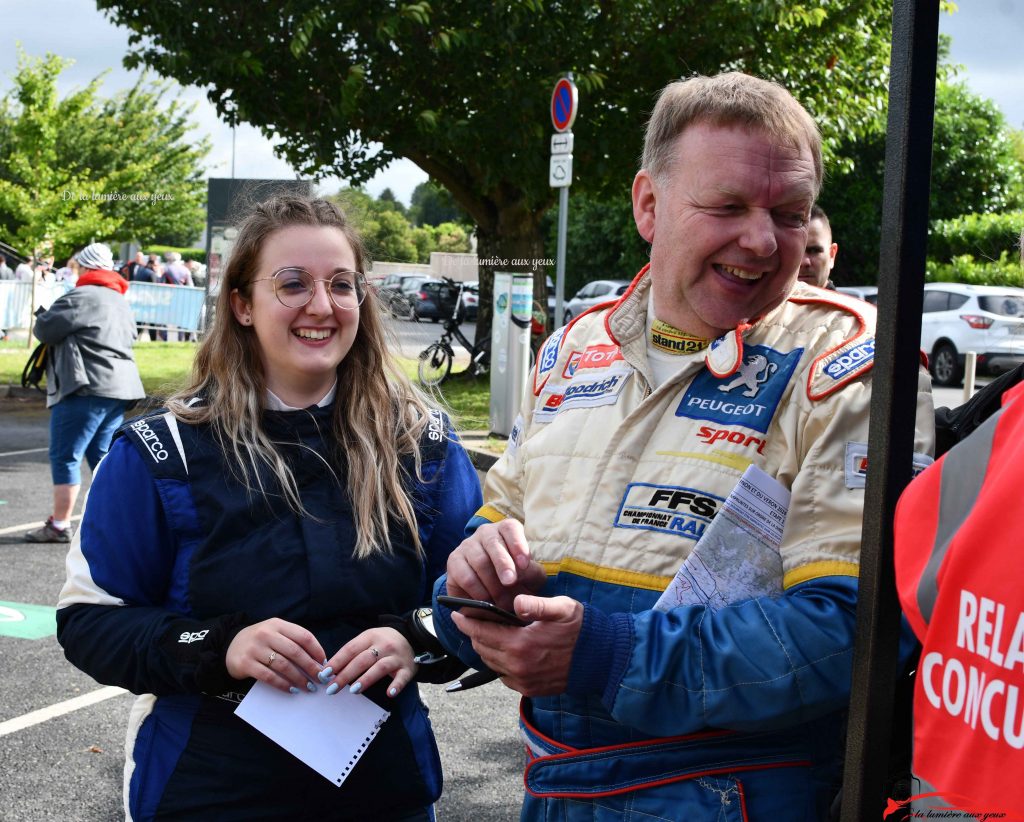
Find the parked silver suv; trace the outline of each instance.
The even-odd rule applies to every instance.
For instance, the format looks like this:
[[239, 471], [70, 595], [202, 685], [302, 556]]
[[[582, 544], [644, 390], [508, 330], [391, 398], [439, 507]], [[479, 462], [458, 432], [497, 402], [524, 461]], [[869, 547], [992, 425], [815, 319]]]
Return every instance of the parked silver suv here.
[[976, 352], [979, 371], [998, 374], [1011, 369], [1024, 362], [1024, 289], [1009, 287], [977, 286], [955, 283], [927, 283], [924, 288], [921, 348], [929, 355], [931, 373], [936, 384], [944, 386], [957, 386], [962, 381], [965, 356], [968, 351]]

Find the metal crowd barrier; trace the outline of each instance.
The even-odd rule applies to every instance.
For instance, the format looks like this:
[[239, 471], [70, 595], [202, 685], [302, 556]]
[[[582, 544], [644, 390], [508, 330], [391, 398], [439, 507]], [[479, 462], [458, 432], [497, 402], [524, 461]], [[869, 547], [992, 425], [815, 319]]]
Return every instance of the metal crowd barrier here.
[[[144, 327], [173, 327], [186, 332], [198, 331], [201, 326], [206, 291], [202, 288], [140, 282], [131, 282], [126, 295], [138, 325]], [[29, 329], [34, 311], [39, 307], [48, 308], [54, 301], [73, 287], [67, 282], [36, 282], [34, 296], [31, 282], [4, 280], [0, 282], [0, 330]]]

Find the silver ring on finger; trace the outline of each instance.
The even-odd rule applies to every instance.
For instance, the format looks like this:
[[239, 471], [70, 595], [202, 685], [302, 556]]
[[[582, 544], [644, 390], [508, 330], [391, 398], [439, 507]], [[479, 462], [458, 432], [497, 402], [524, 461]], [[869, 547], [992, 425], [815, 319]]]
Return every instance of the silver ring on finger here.
[[372, 653], [375, 659], [375, 660], [380, 658], [380, 654], [379, 650], [374, 647], [370, 647], [368, 650]]
[[267, 663], [267, 667], [272, 667], [273, 663], [277, 656], [276, 651], [271, 650], [268, 659]]

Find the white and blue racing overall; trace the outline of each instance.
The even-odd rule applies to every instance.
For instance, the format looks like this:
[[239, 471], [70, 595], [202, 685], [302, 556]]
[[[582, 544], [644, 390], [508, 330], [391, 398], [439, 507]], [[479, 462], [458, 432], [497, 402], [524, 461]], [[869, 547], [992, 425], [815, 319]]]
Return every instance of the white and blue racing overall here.
[[[849, 697], [874, 339], [875, 308], [858, 300], [797, 283], [788, 300], [755, 322], [717, 339], [708, 350], [681, 355], [676, 375], [656, 386], [647, 358], [650, 278], [644, 270], [620, 300], [587, 313], [549, 340], [538, 359], [533, 385], [504, 455], [488, 475], [477, 523], [511, 517], [523, 522], [532, 553], [549, 574], [543, 595], [567, 595], [585, 604], [584, 617], [564, 694], [522, 700], [521, 722], [528, 749], [523, 820], [688, 820], [751, 820], [775, 822], [822, 819], [838, 788], [845, 709]], [[784, 485], [793, 494], [783, 537], [781, 595], [736, 602], [715, 612], [701, 605], [651, 609], [742, 474], [752, 462]], [[925, 465], [934, 439], [929, 381], [921, 371], [916, 446]], [[480, 664], [444, 609], [434, 615], [443, 640], [472, 664]]]

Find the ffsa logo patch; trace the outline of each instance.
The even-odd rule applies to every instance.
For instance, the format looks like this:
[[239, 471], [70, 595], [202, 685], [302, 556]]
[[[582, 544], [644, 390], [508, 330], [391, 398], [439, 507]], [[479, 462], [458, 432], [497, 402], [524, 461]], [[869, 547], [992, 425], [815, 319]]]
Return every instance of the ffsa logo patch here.
[[701, 372], [689, 386], [676, 410], [676, 416], [707, 420], [727, 426], [739, 425], [765, 433], [803, 352], [801, 347], [784, 354], [766, 346], [747, 346], [744, 351], [743, 363], [736, 372], [724, 378], [717, 378], [707, 370]]
[[646, 483], [630, 483], [627, 487], [614, 522], [615, 527], [651, 530], [669, 533], [696, 541], [702, 536], [707, 525], [717, 513], [724, 499], [701, 490], [683, 487], [658, 485]]

